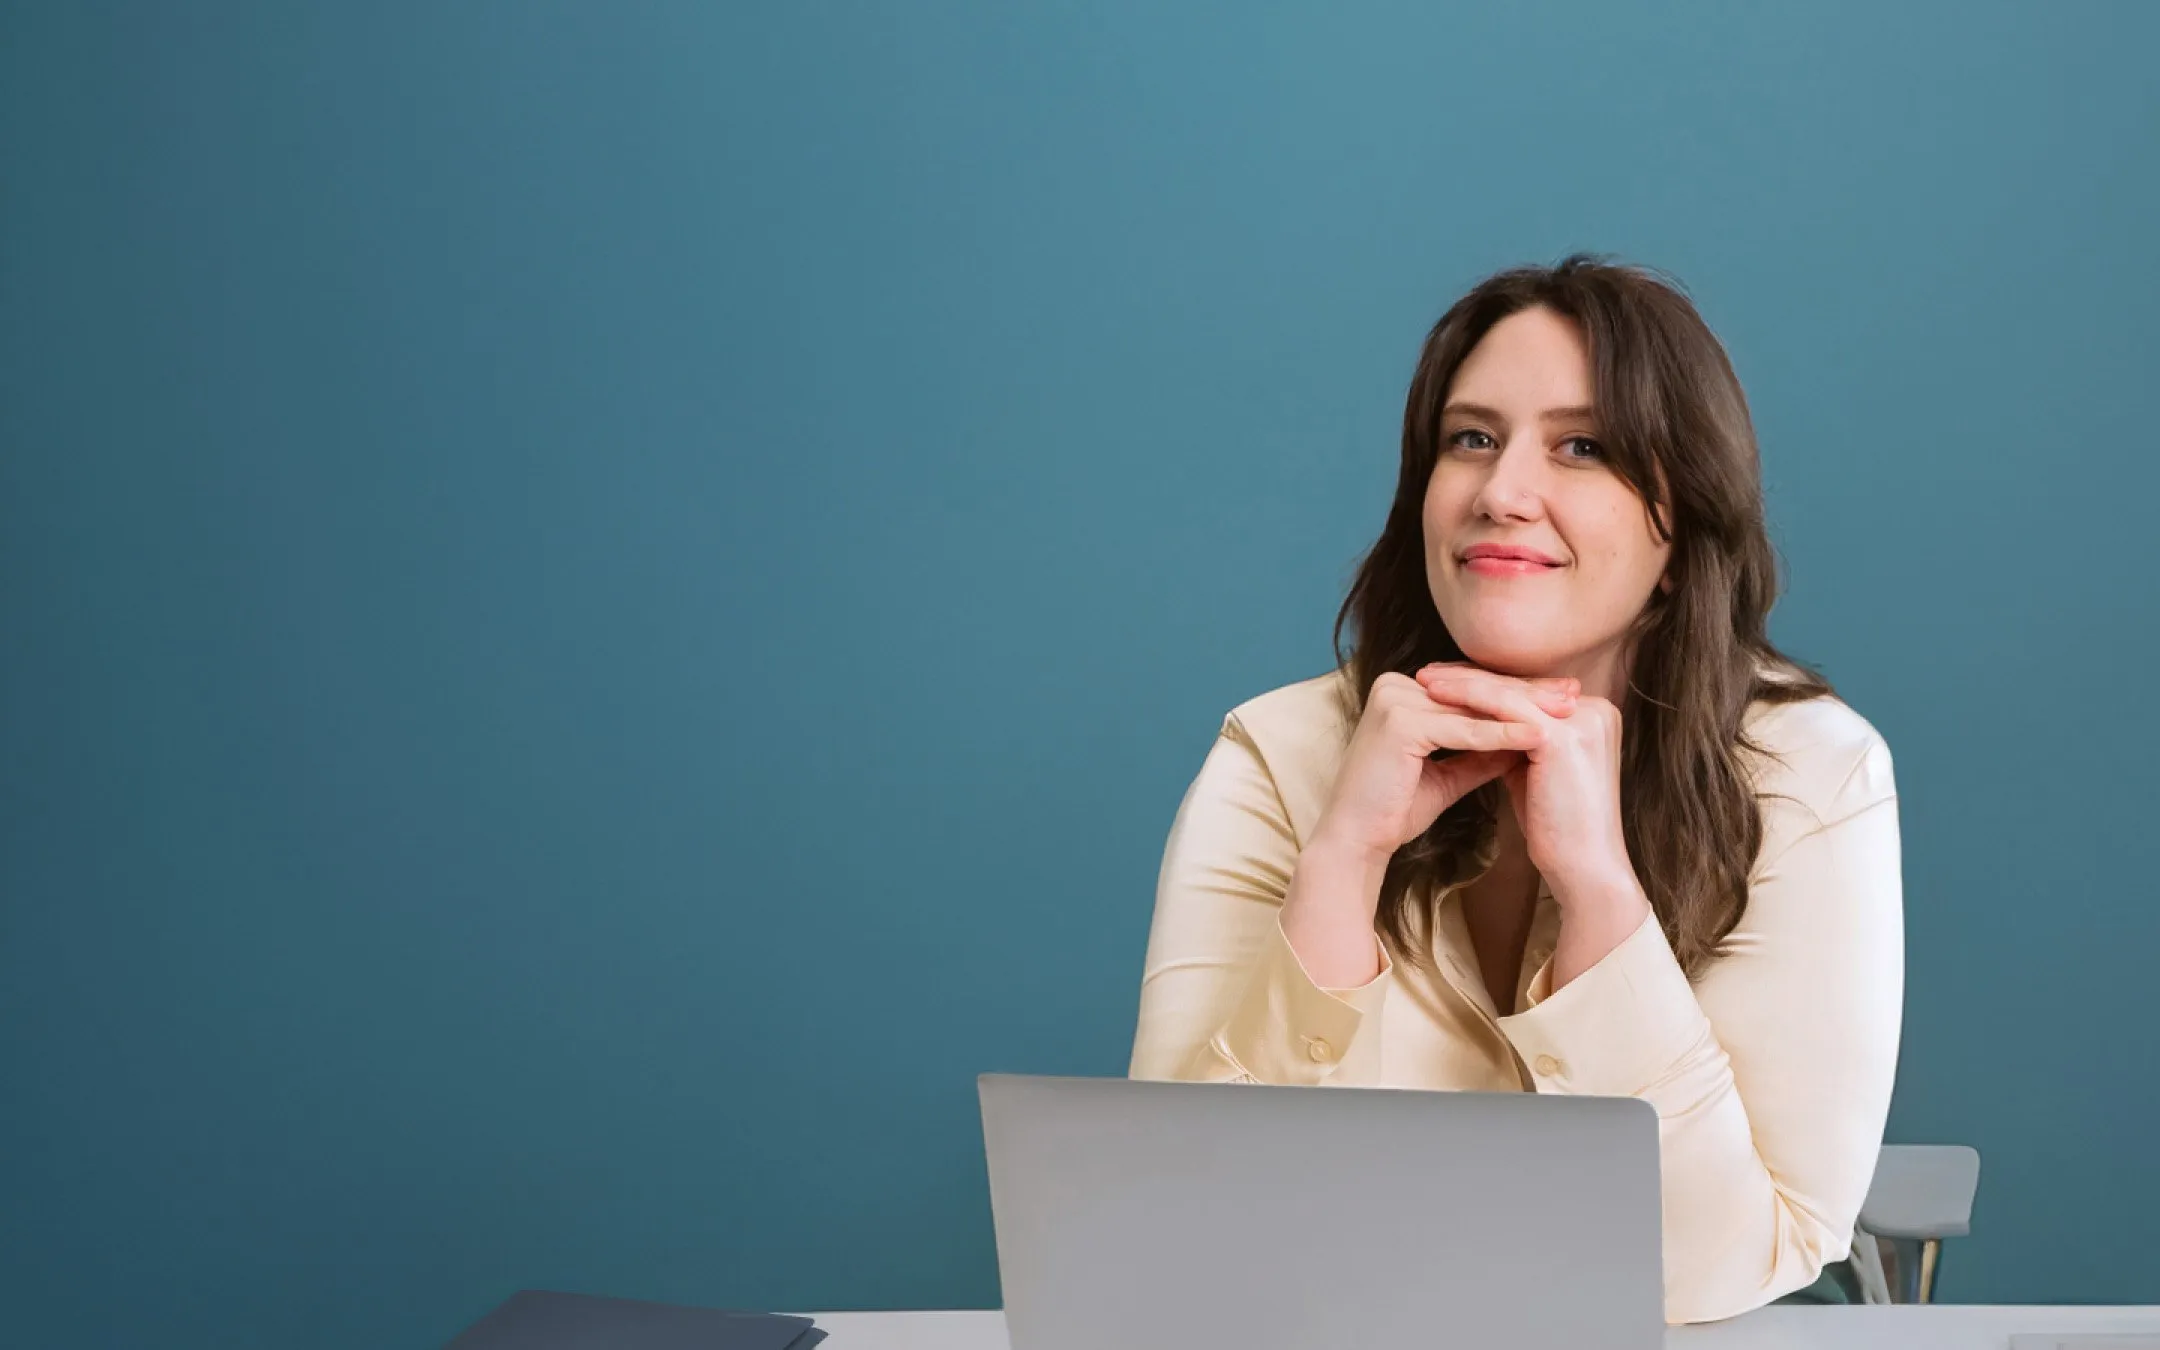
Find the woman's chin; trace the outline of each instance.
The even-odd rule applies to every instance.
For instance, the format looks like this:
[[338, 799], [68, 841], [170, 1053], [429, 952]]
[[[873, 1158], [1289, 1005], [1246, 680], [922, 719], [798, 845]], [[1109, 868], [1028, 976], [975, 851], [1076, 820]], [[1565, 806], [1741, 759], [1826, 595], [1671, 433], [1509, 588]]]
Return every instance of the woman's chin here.
[[1554, 651], [1546, 645], [1521, 642], [1458, 639], [1458, 645], [1468, 660], [1479, 667], [1500, 674], [1521, 678], [1534, 678], [1549, 675], [1565, 667], [1567, 660], [1566, 654]]

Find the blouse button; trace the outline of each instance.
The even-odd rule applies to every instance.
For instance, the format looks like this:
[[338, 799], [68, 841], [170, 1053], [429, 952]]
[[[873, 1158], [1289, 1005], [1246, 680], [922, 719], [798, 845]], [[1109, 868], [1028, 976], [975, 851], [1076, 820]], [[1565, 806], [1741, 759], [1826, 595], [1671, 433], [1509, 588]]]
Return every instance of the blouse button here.
[[1564, 1067], [1560, 1061], [1549, 1055], [1539, 1055], [1533, 1066], [1534, 1070], [1538, 1076], [1547, 1078], [1558, 1077], [1563, 1071]]
[[1308, 1038], [1307, 1047], [1309, 1056], [1313, 1061], [1323, 1063], [1328, 1062], [1333, 1058], [1334, 1052], [1329, 1042], [1322, 1038]]

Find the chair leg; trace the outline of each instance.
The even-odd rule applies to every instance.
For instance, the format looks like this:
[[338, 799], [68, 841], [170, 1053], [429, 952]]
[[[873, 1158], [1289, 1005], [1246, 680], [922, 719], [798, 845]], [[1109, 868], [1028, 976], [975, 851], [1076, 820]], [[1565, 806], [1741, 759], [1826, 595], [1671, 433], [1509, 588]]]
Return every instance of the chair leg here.
[[1892, 1241], [1895, 1285], [1894, 1298], [1897, 1303], [1920, 1304], [1932, 1302], [1940, 1264], [1941, 1243], [1939, 1239], [1897, 1239]]

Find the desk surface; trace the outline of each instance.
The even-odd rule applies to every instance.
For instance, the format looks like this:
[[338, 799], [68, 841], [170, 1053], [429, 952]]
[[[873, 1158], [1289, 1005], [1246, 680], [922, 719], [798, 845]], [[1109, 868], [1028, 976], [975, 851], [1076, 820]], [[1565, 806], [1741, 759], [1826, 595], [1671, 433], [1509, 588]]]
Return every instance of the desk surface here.
[[[2160, 1334], [2160, 1307], [2049, 1307], [1962, 1305], [1864, 1307], [1775, 1305], [1726, 1323], [1669, 1329], [1666, 1343], [1675, 1350], [2007, 1350], [2012, 1334]], [[990, 1311], [815, 1313], [816, 1325], [829, 1333], [826, 1350], [1009, 1350], [1001, 1313]]]

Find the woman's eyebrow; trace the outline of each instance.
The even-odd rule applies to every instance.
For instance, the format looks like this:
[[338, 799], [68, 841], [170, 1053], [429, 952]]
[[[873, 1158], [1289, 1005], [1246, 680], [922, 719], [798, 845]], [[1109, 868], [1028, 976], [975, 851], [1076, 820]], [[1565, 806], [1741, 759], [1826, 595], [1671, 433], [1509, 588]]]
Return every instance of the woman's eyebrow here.
[[1506, 426], [1508, 419], [1498, 411], [1480, 404], [1459, 401], [1448, 403], [1443, 409], [1443, 417], [1458, 417], [1489, 422]]
[[[1507, 425], [1508, 419], [1496, 409], [1472, 402], [1458, 401], [1448, 403], [1443, 410], [1443, 416], [1456, 416]], [[1565, 422], [1596, 421], [1596, 410], [1592, 406], [1581, 405], [1545, 409], [1540, 414], [1540, 420], [1546, 422]]]
[[1596, 418], [1596, 408], [1586, 405], [1549, 408], [1541, 412], [1541, 420], [1548, 422], [1576, 422], [1587, 421], [1594, 422]]

